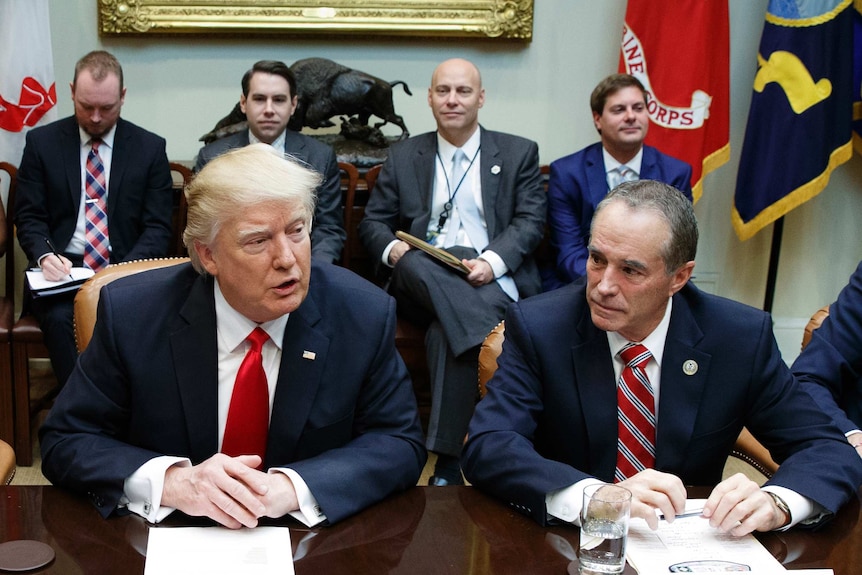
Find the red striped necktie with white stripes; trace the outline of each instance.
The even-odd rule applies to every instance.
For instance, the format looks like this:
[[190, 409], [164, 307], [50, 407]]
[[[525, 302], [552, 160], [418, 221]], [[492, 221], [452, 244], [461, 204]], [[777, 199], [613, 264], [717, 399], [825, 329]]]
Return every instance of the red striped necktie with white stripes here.
[[624, 480], [647, 468], [653, 468], [655, 464], [655, 406], [653, 390], [645, 371], [645, 367], [652, 357], [650, 351], [642, 345], [629, 343], [619, 353], [625, 365], [622, 371], [618, 388], [618, 449], [615, 482]]

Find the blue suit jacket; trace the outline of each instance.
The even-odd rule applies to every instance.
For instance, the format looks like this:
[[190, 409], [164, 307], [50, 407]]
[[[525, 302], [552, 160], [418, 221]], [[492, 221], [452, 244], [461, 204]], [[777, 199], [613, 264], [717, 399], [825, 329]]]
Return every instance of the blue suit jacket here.
[[802, 386], [835, 421], [844, 433], [862, 428], [862, 264], [861, 262], [839, 295], [837, 301], [830, 306], [829, 315], [813, 333], [810, 342], [792, 365], [792, 370], [799, 380]]
[[[548, 219], [552, 245], [556, 254], [557, 276], [562, 284], [569, 283], [585, 274], [591, 223], [597, 205], [609, 192], [601, 145], [599, 141], [577, 152], [554, 161], [550, 166]], [[640, 179], [650, 179], [666, 183], [680, 190], [688, 199], [692, 200], [691, 183], [692, 170], [689, 164], [664, 154], [652, 147], [644, 145]]]
[[[164, 139], [120, 118], [116, 126], [107, 204], [112, 263], [143, 258], [163, 256], [167, 254], [171, 232], [172, 183]], [[14, 219], [20, 244], [32, 265], [49, 250], [44, 238], [50, 238], [58, 250], [63, 250], [74, 234], [81, 198], [80, 135], [75, 117], [69, 117], [29, 131], [18, 175]]]
[[[522, 298], [540, 292], [540, 280], [533, 253], [543, 237], [547, 203], [541, 184], [538, 162], [538, 147], [536, 143], [523, 138], [481, 128], [481, 152], [480, 161], [482, 196], [489, 241], [487, 248], [498, 254], [508, 267]], [[393, 145], [370, 197], [359, 230], [363, 242], [377, 263], [381, 261], [383, 251], [395, 237], [395, 231], [402, 230], [423, 239], [427, 234], [431, 213], [437, 144], [437, 132], [429, 132]]]
[[[54, 484], [87, 494], [105, 517], [116, 509], [122, 493], [124, 479], [149, 459], [161, 455], [185, 456], [198, 464], [218, 451], [216, 326], [213, 279], [198, 275], [188, 263], [120, 279], [102, 289], [94, 334], [40, 431], [44, 475]], [[396, 319], [394, 300], [381, 290], [348, 271], [330, 264], [313, 262], [309, 293], [299, 308], [291, 314], [285, 330], [280, 370], [272, 410], [264, 468], [290, 466], [304, 478], [330, 522], [335, 522], [394, 492], [416, 484], [426, 458], [415, 400], [407, 371], [394, 345]]]
[[[334, 150], [329, 146], [310, 137], [288, 129], [285, 133], [285, 152], [304, 163], [322, 175], [322, 180], [316, 191], [317, 199], [311, 236], [313, 256], [333, 263], [340, 259], [346, 236], [343, 220], [341, 177]], [[196, 161], [195, 172], [199, 171], [212, 159], [232, 149], [244, 147], [249, 144], [248, 129], [220, 139], [205, 146], [199, 151]]]
[[[656, 446], [656, 469], [677, 475], [686, 485], [712, 485], [720, 482], [724, 463], [742, 427], [746, 425], [782, 465], [769, 483], [784, 486], [812, 499], [833, 513], [854, 493], [862, 481], [862, 462], [834, 424], [800, 389], [781, 357], [774, 339], [768, 313], [701, 292], [691, 283], [675, 294], [662, 365]], [[615, 378], [606, 333], [593, 325], [583, 286], [580, 282], [511, 305], [506, 317], [505, 341], [498, 368], [474, 414], [461, 463], [466, 477], [473, 485], [488, 492], [542, 523], [546, 521], [545, 495], [592, 476], [607, 482], [613, 481], [617, 450], [617, 406]], [[697, 363], [696, 372], [688, 376], [682, 366], [691, 359]]]

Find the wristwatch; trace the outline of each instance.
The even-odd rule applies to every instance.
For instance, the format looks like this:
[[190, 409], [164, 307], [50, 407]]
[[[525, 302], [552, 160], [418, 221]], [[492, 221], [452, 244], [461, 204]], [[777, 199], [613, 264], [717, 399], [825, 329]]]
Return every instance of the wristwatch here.
[[777, 508], [784, 514], [786, 518], [784, 522], [780, 527], [784, 527], [790, 523], [791, 519], [791, 513], [789, 507], [785, 501], [781, 497], [774, 493], [769, 491], [765, 491], [772, 499]]

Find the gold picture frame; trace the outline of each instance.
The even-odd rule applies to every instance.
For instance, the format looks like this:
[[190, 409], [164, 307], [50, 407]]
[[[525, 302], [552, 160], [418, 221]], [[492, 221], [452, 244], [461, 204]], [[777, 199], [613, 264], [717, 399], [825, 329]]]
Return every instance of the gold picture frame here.
[[102, 35], [141, 34], [278, 34], [299, 34], [405, 36], [434, 36], [498, 38], [532, 41], [533, 0], [122, 0], [99, 0], [99, 30]]

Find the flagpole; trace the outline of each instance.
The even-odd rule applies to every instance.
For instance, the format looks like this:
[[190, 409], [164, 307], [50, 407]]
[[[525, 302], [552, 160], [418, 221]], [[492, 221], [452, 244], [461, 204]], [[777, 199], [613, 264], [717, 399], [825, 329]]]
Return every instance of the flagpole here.
[[777, 277], [783, 231], [784, 216], [783, 216], [774, 221], [769, 263], [767, 273], [766, 290], [763, 308], [766, 312], [771, 313], [774, 299]]

